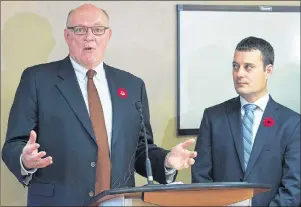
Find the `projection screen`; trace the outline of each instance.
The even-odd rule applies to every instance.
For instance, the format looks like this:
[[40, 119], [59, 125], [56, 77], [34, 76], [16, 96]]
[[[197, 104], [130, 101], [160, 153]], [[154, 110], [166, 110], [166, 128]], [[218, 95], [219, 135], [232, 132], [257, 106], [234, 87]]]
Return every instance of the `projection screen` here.
[[263, 38], [270, 42], [274, 49], [275, 53], [274, 71], [271, 77], [268, 81], [268, 91], [274, 100], [300, 113], [300, 7], [296, 6], [253, 6], [187, 5], [177, 4], [177, 11], [177, 126], [177, 135], [197, 135], [203, 114], [204, 109], [211, 106], [216, 105], [234, 97], [238, 96], [235, 91], [232, 79], [232, 60], [236, 44], [245, 37], [254, 36]]

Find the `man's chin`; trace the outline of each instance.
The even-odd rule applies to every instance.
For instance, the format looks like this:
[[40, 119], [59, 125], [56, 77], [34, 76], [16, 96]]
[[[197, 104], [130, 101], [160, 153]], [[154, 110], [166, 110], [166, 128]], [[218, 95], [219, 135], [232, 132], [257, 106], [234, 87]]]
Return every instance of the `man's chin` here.
[[236, 88], [237, 95], [238, 94], [242, 96], [245, 95], [249, 95], [247, 94], [251, 93], [246, 90], [242, 88]]
[[89, 68], [87, 69], [94, 69], [95, 65], [96, 65], [95, 60], [91, 59], [85, 59], [84, 61], [83, 59], [83, 64], [87, 67]]

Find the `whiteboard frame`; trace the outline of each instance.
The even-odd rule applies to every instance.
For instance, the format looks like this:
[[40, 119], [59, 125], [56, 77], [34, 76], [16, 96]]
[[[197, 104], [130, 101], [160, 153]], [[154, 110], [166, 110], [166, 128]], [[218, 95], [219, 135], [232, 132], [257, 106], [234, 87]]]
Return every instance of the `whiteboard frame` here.
[[[177, 4], [177, 48], [177, 127], [176, 132], [177, 136], [194, 136], [198, 135], [199, 128], [180, 128], [180, 118], [181, 120], [180, 111], [180, 104], [181, 96], [180, 91], [181, 85], [180, 87], [181, 80], [180, 73], [181, 67], [180, 69], [181, 61], [180, 63], [181, 52], [180, 45], [181, 47], [180, 36], [181, 27], [180, 22], [180, 16], [181, 12], [186, 11], [205, 11], [220, 12], [218, 11], [227, 12], [283, 12], [300, 12], [300, 6], [281, 6], [259, 5], [205, 5], [183, 4]], [[201, 123], [201, 118], [200, 121]]]

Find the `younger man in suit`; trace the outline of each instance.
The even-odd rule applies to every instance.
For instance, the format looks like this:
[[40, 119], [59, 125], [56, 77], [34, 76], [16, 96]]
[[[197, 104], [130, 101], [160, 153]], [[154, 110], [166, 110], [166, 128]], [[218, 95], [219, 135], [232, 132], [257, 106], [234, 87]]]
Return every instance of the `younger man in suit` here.
[[239, 42], [235, 50], [232, 66], [233, 70], [232, 72], [235, 89], [239, 96], [214, 106], [205, 109], [197, 138], [196, 149], [198, 156], [195, 164], [192, 168], [192, 182], [196, 183], [201, 182], [242, 182], [270, 184], [272, 187], [271, 191], [256, 195], [252, 200], [252, 206], [297, 206], [300, 202], [300, 115], [273, 100], [267, 91], [267, 81], [273, 72], [274, 56], [274, 51], [272, 46], [264, 39], [253, 37], [247, 37]]

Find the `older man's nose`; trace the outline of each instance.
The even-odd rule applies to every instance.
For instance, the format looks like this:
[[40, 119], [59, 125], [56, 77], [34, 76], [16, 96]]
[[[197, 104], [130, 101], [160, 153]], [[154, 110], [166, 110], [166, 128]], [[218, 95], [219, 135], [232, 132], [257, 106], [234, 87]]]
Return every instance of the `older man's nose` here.
[[92, 40], [96, 37], [95, 36], [93, 33], [91, 28], [88, 28], [87, 33], [85, 35], [85, 39], [88, 40]]

